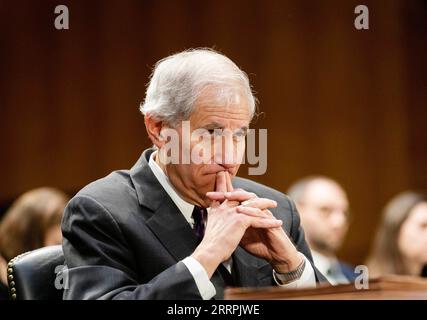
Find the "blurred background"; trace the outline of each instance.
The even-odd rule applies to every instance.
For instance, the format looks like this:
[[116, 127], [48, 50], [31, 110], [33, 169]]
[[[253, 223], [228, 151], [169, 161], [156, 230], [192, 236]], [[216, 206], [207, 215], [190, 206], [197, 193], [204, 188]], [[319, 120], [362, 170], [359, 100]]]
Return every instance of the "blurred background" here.
[[[338, 257], [355, 264], [362, 263], [366, 256], [384, 205], [395, 194], [407, 188], [427, 191], [427, 0], [396, 1], [235, 1], [26, 1], [0, 1], [0, 151], [0, 204], [2, 214], [17, 196], [32, 188], [48, 185], [65, 190], [71, 195], [90, 182], [118, 169], [130, 168], [149, 143], [138, 107], [144, 96], [145, 87], [153, 65], [157, 60], [175, 52], [194, 47], [214, 47], [229, 57], [248, 73], [263, 112], [253, 127], [268, 129], [268, 167], [265, 175], [250, 178], [284, 192], [296, 180], [309, 174], [322, 174], [336, 179], [348, 191], [352, 215], [350, 231]], [[368, 5], [370, 30], [359, 31], [354, 28], [354, 8], [360, 4]], [[54, 8], [60, 4], [68, 5], [70, 15], [70, 30], [56, 30]], [[241, 176], [247, 176], [247, 168], [241, 168]]]

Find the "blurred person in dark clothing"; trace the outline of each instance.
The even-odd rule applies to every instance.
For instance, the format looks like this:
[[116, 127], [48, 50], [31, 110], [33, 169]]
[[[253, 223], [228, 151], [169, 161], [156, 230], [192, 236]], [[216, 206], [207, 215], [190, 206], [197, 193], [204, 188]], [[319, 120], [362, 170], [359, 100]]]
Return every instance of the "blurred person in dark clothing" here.
[[44, 187], [28, 191], [20, 196], [12, 205], [6, 213], [0, 223], [0, 298], [8, 297], [7, 286], [7, 262], [19, 254], [45, 246], [62, 244], [62, 236], [60, 226], [64, 208], [69, 198], [66, 194], [59, 190], [52, 188]]
[[306, 234], [306, 238], [312, 251], [313, 259], [316, 266], [319, 270], [328, 280], [332, 285], [348, 283], [354, 280], [357, 275], [354, 272], [354, 268], [337, 259], [336, 253], [341, 246], [347, 233], [349, 225], [349, 202], [345, 191], [337, 182], [329, 178], [321, 176], [309, 176], [294, 183], [288, 190], [288, 194], [295, 202], [298, 210], [301, 216], [301, 222]]
[[420, 276], [424, 267], [427, 263], [427, 197], [423, 194], [411, 191], [407, 191], [399, 194], [390, 200], [384, 209], [382, 219], [375, 238], [367, 263], [369, 270], [370, 277], [375, 277], [392, 274]]

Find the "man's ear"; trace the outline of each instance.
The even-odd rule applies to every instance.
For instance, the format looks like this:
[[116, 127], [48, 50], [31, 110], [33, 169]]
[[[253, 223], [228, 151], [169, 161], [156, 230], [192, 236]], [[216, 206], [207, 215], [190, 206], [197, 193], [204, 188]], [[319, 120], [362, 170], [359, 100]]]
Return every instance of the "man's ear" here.
[[160, 149], [164, 144], [165, 142], [162, 137], [161, 135], [161, 131], [163, 126], [163, 122], [156, 119], [149, 115], [144, 116], [145, 127], [146, 125], [146, 130], [150, 139], [155, 146]]

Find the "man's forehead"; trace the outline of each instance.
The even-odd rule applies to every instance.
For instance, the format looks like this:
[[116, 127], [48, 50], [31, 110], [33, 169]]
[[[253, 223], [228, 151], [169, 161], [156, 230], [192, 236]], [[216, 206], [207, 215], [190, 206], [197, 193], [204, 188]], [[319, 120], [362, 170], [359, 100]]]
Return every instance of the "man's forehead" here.
[[209, 107], [227, 110], [227, 109], [231, 109], [246, 108], [249, 114], [249, 106], [247, 96], [244, 92], [240, 87], [232, 86], [219, 87], [217, 86], [207, 86], [202, 89], [198, 97], [195, 102], [195, 109]]
[[316, 180], [311, 182], [307, 188], [305, 195], [306, 196], [306, 200], [311, 201], [318, 203], [328, 203], [339, 204], [344, 206], [348, 206], [347, 196], [344, 190], [338, 185], [329, 181], [323, 180]]
[[244, 103], [236, 104], [227, 104], [209, 103], [211, 104], [205, 103], [207, 104], [198, 104], [190, 117], [190, 121], [197, 123], [199, 125], [209, 125], [221, 127], [227, 124], [234, 123], [239, 126], [248, 126], [251, 119], [251, 117], [248, 106]]
[[196, 100], [196, 104], [219, 104], [223, 105], [236, 104], [240, 104], [244, 100], [246, 100], [246, 96], [241, 86], [227, 85], [215, 85], [206, 85], [200, 92]]

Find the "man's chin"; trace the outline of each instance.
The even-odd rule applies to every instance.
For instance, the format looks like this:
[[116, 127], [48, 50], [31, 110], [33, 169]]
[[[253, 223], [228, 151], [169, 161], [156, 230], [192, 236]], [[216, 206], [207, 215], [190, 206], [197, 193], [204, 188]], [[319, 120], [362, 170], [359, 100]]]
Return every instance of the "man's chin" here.
[[341, 244], [333, 244], [335, 245], [330, 245], [328, 249], [329, 249], [329, 251], [335, 255], [337, 254], [337, 253], [341, 248], [342, 247]]
[[199, 186], [200, 186], [197, 191], [202, 197], [205, 197], [207, 192], [210, 192], [215, 191], [216, 177], [216, 175], [215, 174], [211, 175], [210, 174], [208, 175], [204, 175], [201, 177], [200, 178], [199, 182], [200, 182]]
[[212, 200], [208, 199], [206, 199], [204, 205], [205, 208], [207, 208], [211, 207], [212, 203]]
[[317, 242], [313, 247], [314, 247], [318, 250], [315, 251], [319, 251], [325, 253], [326, 253], [329, 255], [335, 255], [341, 246], [341, 245], [334, 243]]
[[206, 193], [209, 192], [214, 191], [214, 187], [213, 186], [210, 188], [201, 188], [197, 190], [197, 196], [200, 207], [201, 206], [205, 208], [207, 208], [211, 206], [212, 202], [213, 201], [206, 197]]

